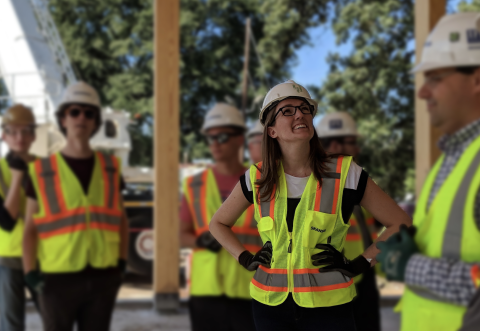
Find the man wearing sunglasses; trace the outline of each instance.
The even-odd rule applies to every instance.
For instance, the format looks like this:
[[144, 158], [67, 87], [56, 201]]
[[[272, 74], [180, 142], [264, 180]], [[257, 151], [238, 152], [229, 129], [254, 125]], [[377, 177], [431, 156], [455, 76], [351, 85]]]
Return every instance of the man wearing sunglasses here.
[[[2, 117], [2, 140], [9, 146], [9, 152], [5, 158], [0, 159], [0, 296], [0, 330], [25, 330], [25, 282], [22, 269], [22, 239], [24, 224], [25, 197], [24, 184], [29, 162], [33, 161], [35, 157], [29, 154], [29, 150], [35, 139], [35, 120], [32, 110], [20, 104], [8, 108]], [[32, 297], [36, 298], [33, 292]]]
[[66, 138], [66, 145], [60, 152], [34, 162], [29, 168], [30, 180], [27, 190], [26, 224], [23, 244], [24, 252], [23, 266], [27, 283], [38, 291], [44, 330], [73, 330], [76, 323], [78, 330], [101, 331], [108, 330], [117, 294], [126, 265], [128, 238], [128, 228], [127, 219], [122, 206], [121, 191], [123, 184], [120, 171], [120, 161], [114, 156], [92, 150], [89, 141], [101, 125], [100, 101], [97, 92], [85, 82], [79, 82], [68, 87], [56, 114], [59, 127]]
[[[218, 103], [206, 115], [202, 130], [214, 161], [213, 166], [194, 176], [185, 179], [183, 186], [183, 194], [180, 213], [180, 241], [182, 246], [193, 248], [190, 295], [189, 305], [192, 331], [217, 331], [226, 330], [251, 331], [255, 329], [251, 311], [251, 300], [249, 292], [249, 286], [253, 273], [246, 270], [225, 250], [221, 246], [209, 232], [208, 225], [213, 215], [230, 194], [246, 170], [240, 161], [240, 152], [244, 142], [245, 122], [239, 110], [227, 104]], [[242, 234], [240, 237], [253, 252], [259, 251], [263, 244], [258, 233], [252, 209], [240, 216], [232, 231]]]
[[[360, 151], [357, 141], [358, 136], [359, 136], [354, 119], [346, 112], [333, 112], [325, 115], [318, 124], [316, 129], [322, 145], [327, 153], [349, 155], [356, 159]], [[356, 285], [357, 295], [353, 302], [354, 304], [354, 315], [356, 326], [358, 331], [371, 331], [380, 330], [380, 298], [376, 283], [375, 272], [375, 268], [370, 268], [368, 271], [354, 278]], [[350, 226], [348, 231], [344, 248], [344, 254], [348, 259], [352, 259], [364, 252], [365, 249], [371, 245], [376, 238], [379, 227], [376, 227], [378, 223], [368, 211], [356, 204], [353, 210], [349, 224]], [[348, 199], [353, 190], [345, 189], [344, 194], [344, 199]]]

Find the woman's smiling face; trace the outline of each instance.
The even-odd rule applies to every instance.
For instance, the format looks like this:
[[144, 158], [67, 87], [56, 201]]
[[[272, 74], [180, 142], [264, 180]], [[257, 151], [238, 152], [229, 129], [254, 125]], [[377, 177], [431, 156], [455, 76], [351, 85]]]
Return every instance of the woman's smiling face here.
[[267, 130], [268, 134], [279, 141], [290, 142], [300, 141], [304, 140], [308, 142], [314, 135], [313, 117], [311, 113], [307, 114], [302, 113], [298, 107], [295, 113], [293, 116], [284, 116], [280, 109], [287, 106], [300, 106], [305, 105], [309, 106], [309, 103], [305, 99], [289, 98], [279, 102], [273, 111], [274, 116], [276, 116], [273, 126], [268, 127]]

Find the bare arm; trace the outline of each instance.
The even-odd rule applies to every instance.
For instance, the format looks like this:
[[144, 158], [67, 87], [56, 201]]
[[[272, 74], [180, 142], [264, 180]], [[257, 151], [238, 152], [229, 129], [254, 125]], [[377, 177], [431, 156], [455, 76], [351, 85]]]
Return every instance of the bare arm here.
[[38, 242], [38, 235], [36, 226], [33, 221], [33, 215], [38, 212], [39, 208], [38, 203], [35, 199], [28, 198], [26, 206], [25, 226], [24, 230], [23, 243], [22, 245], [23, 249], [23, 263], [24, 273], [26, 274], [36, 269], [37, 254]]
[[[122, 214], [120, 228], [120, 248], [119, 257], [122, 259], [127, 260], [128, 256], [129, 238], [129, 228], [128, 219], [124, 208], [122, 207]], [[124, 205], [123, 202], [123, 198], [120, 196], [119, 201], [120, 199], [120, 206], [125, 206]]]
[[[371, 178], [369, 178], [367, 184], [363, 198], [360, 205], [366, 208], [374, 217], [377, 220], [387, 228], [379, 237], [376, 241], [384, 241], [393, 234], [398, 231], [401, 224], [404, 224], [408, 226], [412, 226], [412, 219], [398, 206], [396, 202], [392, 199], [375, 184]], [[364, 251], [362, 255], [368, 259], [373, 259], [371, 263], [372, 266], [377, 263], [375, 256], [380, 252], [376, 247], [374, 243]]]
[[19, 218], [20, 214], [24, 212], [20, 210], [20, 194], [22, 182], [23, 178], [25, 175], [23, 171], [16, 170], [10, 168], [12, 176], [11, 184], [8, 190], [8, 192], [4, 202], [4, 207], [9, 213], [12, 219], [16, 220]]
[[246, 250], [232, 231], [231, 228], [242, 214], [250, 205], [250, 204], [243, 194], [240, 182], [238, 182], [231, 194], [214, 215], [209, 225], [210, 231], [217, 240], [234, 258], [238, 260], [239, 255]]

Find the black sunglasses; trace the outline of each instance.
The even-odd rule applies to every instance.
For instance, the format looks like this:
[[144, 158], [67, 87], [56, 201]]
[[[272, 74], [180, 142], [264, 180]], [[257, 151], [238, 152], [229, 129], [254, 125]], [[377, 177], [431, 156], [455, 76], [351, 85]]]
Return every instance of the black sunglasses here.
[[219, 133], [221, 134], [213, 135], [207, 135], [206, 138], [208, 145], [213, 145], [213, 144], [216, 140], [219, 144], [223, 144], [229, 141], [230, 137], [232, 137], [242, 135], [242, 133]]
[[75, 118], [77, 118], [82, 112], [86, 119], [94, 119], [96, 115], [96, 110], [90, 109], [84, 109], [74, 108], [72, 109], [71, 109], [67, 112], [70, 117]]
[[275, 115], [273, 119], [274, 122], [276, 118], [281, 111], [284, 116], [294, 116], [296, 113], [297, 109], [301, 109], [299, 110], [304, 114], [313, 114], [314, 108], [314, 106], [309, 104], [307, 105], [303, 104], [305, 105], [295, 106], [286, 106], [279, 109]]

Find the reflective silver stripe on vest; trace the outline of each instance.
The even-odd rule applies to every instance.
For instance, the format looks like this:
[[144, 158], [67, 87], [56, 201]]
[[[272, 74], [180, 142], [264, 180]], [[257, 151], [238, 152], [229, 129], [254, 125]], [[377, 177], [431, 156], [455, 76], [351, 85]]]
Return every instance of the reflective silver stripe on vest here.
[[243, 245], [250, 245], [262, 247], [263, 245], [263, 243], [260, 236], [256, 235], [244, 234], [235, 234], [236, 236]]
[[270, 213], [270, 207], [273, 202], [272, 200], [268, 201], [261, 201], [265, 198], [265, 194], [266, 186], [263, 186], [258, 193], [260, 198], [260, 205], [261, 213], [261, 217], [264, 217], [271, 216]]
[[253, 278], [254, 279], [259, 283], [264, 286], [271, 286], [275, 287], [288, 288], [288, 278], [287, 274], [270, 274], [266, 272], [262, 269], [258, 268]]
[[108, 186], [109, 184], [108, 190], [109, 194], [107, 202], [108, 203], [107, 207], [112, 210], [114, 205], [115, 183], [115, 177], [116, 169], [114, 165], [113, 158], [112, 156], [104, 154], [102, 154], [105, 161], [105, 172], [107, 173], [108, 179]]
[[7, 196], [8, 192], [8, 187], [5, 181], [4, 174], [3, 175], [3, 171], [0, 167], [0, 187], [5, 197]]
[[93, 222], [99, 222], [112, 225], [119, 225], [121, 221], [121, 217], [119, 216], [109, 215], [101, 213], [91, 213], [90, 216], [90, 221]]
[[37, 224], [37, 230], [40, 234], [49, 232], [59, 230], [66, 227], [70, 227], [79, 224], [85, 224], [85, 215], [83, 214], [78, 214], [70, 216], [69, 216], [47, 223]]
[[58, 203], [59, 199], [56, 192], [55, 185], [54, 176], [59, 175], [51, 168], [51, 162], [50, 158], [43, 158], [40, 160], [42, 168], [42, 173], [39, 175], [44, 179], [45, 192], [47, 200], [43, 202], [48, 205], [50, 210], [50, 214], [56, 214], [60, 213], [60, 208]]
[[457, 259], [461, 259], [461, 242], [463, 229], [465, 205], [467, 200], [467, 195], [471, 184], [476, 173], [480, 166], [480, 153], [477, 153], [469, 167], [456, 193], [451, 209], [443, 241], [442, 253], [442, 257]]
[[190, 183], [190, 187], [191, 187], [193, 192], [193, 196], [191, 198], [193, 201], [193, 206], [195, 214], [198, 224], [199, 228], [201, 229], [205, 227], [206, 222], [203, 218], [202, 210], [201, 205], [202, 201], [201, 200], [201, 190], [203, 185], [207, 185], [202, 181], [203, 172], [194, 176]]
[[315, 273], [295, 274], [293, 275], [294, 283], [294, 288], [301, 287], [319, 287], [333, 285], [337, 285], [350, 282], [351, 278], [348, 277], [339, 272], [323, 272], [325, 273], [319, 272], [321, 273]]
[[327, 167], [327, 171], [322, 177], [322, 187], [320, 205], [320, 209], [317, 211], [324, 213], [332, 214], [334, 199], [335, 201], [335, 191], [336, 181], [341, 178], [341, 174], [336, 172], [337, 163], [339, 159], [335, 158], [330, 161], [332, 162], [324, 163]]

